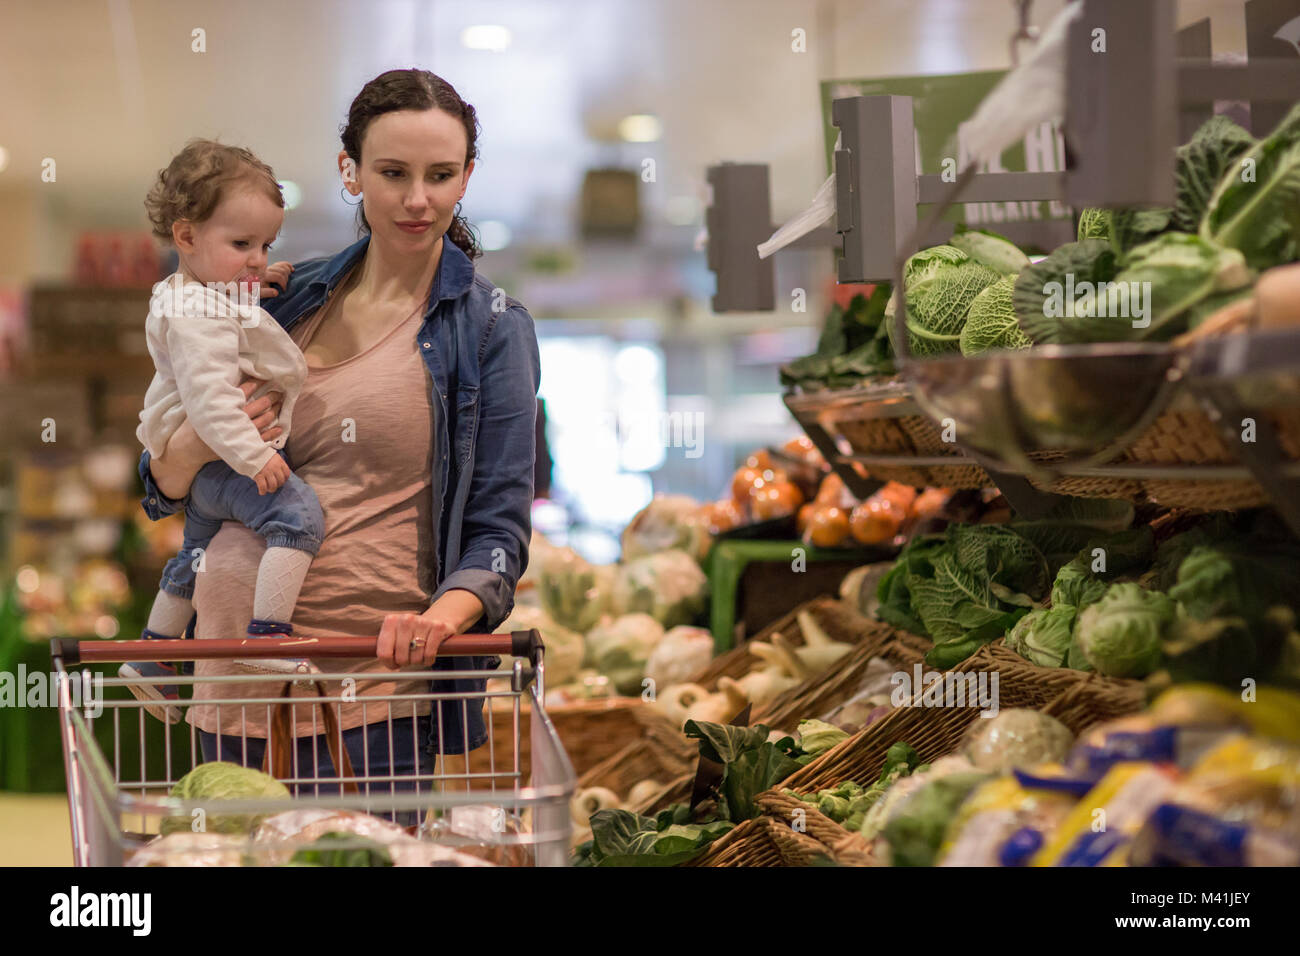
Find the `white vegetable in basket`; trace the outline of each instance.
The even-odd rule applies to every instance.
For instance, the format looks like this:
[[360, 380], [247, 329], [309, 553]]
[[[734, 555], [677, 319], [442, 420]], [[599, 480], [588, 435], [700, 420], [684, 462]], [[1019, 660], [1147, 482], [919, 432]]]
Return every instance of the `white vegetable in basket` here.
[[963, 751], [976, 768], [1001, 772], [1063, 759], [1073, 743], [1073, 734], [1063, 723], [1048, 715], [1028, 708], [1013, 708], [1001, 711], [995, 718], [977, 720], [966, 735]]
[[665, 785], [657, 780], [642, 780], [633, 786], [629, 793], [625, 804], [626, 808], [634, 811], [659, 793]]
[[775, 644], [779, 634], [773, 636], [773, 644], [752, 640], [747, 646], [750, 652], [765, 662], [767, 666], [750, 672], [738, 682], [750, 701], [757, 706], [763, 705], [787, 690], [803, 682], [807, 677], [807, 670], [790, 651]]
[[615, 792], [607, 788], [601, 787], [589, 787], [576, 792], [570, 802], [570, 811], [573, 822], [581, 826], [587, 826], [592, 815], [601, 810], [622, 808], [622, 803]]
[[[504, 632], [535, 629], [539, 631], [545, 646], [544, 663], [548, 687], [558, 687], [572, 682], [578, 677], [586, 651], [585, 641], [582, 635], [559, 624], [541, 608], [517, 605], [499, 630]], [[508, 669], [513, 663], [508, 656], [502, 659], [502, 669]]]
[[724, 676], [718, 683], [719, 691], [713, 694], [699, 684], [683, 684], [670, 686], [657, 695], [655, 703], [674, 726], [680, 727], [689, 719], [724, 724], [751, 702], [737, 682]]
[[537, 585], [543, 606], [556, 622], [579, 632], [588, 631], [610, 608], [611, 590], [616, 571], [614, 565], [592, 565], [570, 548], [551, 548], [545, 549], [538, 561]]
[[805, 645], [794, 649], [796, 656], [816, 675], [828, 669], [853, 649], [853, 644], [836, 641], [824, 630], [810, 611], [804, 610], [797, 615], [797, 621], [804, 637]]
[[706, 629], [688, 626], [678, 626], [669, 630], [655, 646], [646, 664], [645, 676], [654, 681], [655, 687], [664, 688], [687, 681], [708, 666], [713, 656], [713, 641], [711, 633]]
[[656, 495], [632, 520], [622, 532], [622, 559], [626, 562], [651, 554], [674, 549], [682, 550], [697, 560], [701, 559], [707, 551], [711, 538], [701, 516], [701, 503], [687, 496], [673, 495]]
[[647, 661], [664, 634], [663, 628], [653, 617], [643, 613], [633, 613], [614, 618], [604, 618], [599, 625], [590, 631], [586, 639], [588, 663], [607, 676], [621, 694], [640, 695]]
[[645, 556], [621, 565], [615, 578], [613, 607], [617, 614], [640, 613], [650, 614], [665, 627], [688, 624], [704, 609], [709, 581], [696, 561], [684, 551], [668, 550]]

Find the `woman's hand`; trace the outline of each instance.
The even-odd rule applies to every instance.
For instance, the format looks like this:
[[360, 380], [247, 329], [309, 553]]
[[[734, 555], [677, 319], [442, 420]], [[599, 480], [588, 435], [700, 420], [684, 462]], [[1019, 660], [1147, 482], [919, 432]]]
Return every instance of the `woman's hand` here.
[[[180, 499], [185, 497], [196, 474], [208, 462], [219, 458], [199, 437], [187, 417], [170, 438], [163, 455], [150, 458], [150, 472], [161, 493], [171, 499]], [[269, 442], [280, 436], [284, 430], [276, 423], [283, 399], [281, 394], [272, 392], [248, 402], [243, 409], [258, 430], [262, 440]], [[243, 380], [239, 386], [247, 399], [265, 383], [252, 377]]]
[[409, 664], [430, 665], [436, 658], [438, 650], [445, 639], [458, 632], [451, 622], [439, 617], [432, 617], [427, 613], [419, 615], [407, 613], [386, 615], [378, 639], [376, 655], [382, 662], [391, 666], [404, 667]]

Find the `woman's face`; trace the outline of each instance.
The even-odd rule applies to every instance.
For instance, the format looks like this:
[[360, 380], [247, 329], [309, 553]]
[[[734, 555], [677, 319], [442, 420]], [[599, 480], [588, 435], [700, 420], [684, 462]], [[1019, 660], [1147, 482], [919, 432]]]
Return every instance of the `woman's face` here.
[[474, 164], [464, 165], [467, 146], [466, 133], [461, 121], [439, 108], [420, 111], [406, 110], [386, 113], [371, 121], [362, 139], [360, 165], [354, 176], [349, 177], [351, 162], [344, 151], [339, 153], [339, 166], [349, 193], [362, 196], [364, 211], [373, 239], [403, 254], [431, 253], [452, 222], [456, 204], [463, 196]]

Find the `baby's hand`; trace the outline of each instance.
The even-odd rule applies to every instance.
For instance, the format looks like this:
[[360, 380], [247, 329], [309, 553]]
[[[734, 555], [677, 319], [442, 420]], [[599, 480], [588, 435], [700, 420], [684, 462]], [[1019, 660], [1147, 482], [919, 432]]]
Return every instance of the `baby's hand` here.
[[287, 261], [281, 261], [272, 264], [267, 268], [265, 276], [261, 284], [260, 298], [269, 298], [278, 296], [282, 290], [286, 288], [294, 267]]
[[291, 473], [287, 463], [276, 453], [254, 478], [257, 485], [259, 495], [263, 495], [277, 491], [287, 480]]

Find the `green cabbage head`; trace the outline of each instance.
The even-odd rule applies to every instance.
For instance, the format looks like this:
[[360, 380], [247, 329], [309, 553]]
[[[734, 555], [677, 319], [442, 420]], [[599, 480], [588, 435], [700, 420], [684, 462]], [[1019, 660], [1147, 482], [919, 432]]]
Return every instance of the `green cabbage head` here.
[[1146, 676], [1159, 666], [1162, 653], [1162, 635], [1176, 617], [1177, 603], [1162, 592], [1144, 590], [1137, 584], [1126, 582], [1113, 584], [1102, 598], [1079, 614], [1074, 635], [1084, 656], [1097, 672], [1106, 676], [1137, 678]]
[[[921, 251], [910, 257], [904, 268], [904, 283], [908, 309], [907, 320], [908, 342], [914, 356], [921, 358], [959, 352], [960, 335], [973, 301], [980, 292], [1000, 278], [1000, 273], [974, 260], [964, 252], [950, 245], [942, 245]], [[893, 307], [886, 310], [892, 336]]]
[[1019, 326], [1012, 299], [1017, 275], [1013, 274], [1005, 276], [982, 290], [971, 303], [966, 322], [960, 333], [959, 345], [962, 355], [969, 356], [996, 349], [1017, 349], [1029, 347], [1033, 343]]
[[[289, 798], [291, 794], [288, 788], [277, 779], [259, 771], [228, 762], [215, 761], [201, 764], [180, 778], [170, 791], [171, 796], [190, 802]], [[203, 828], [210, 833], [249, 833], [265, 814], [220, 814], [207, 812]], [[191, 830], [194, 824], [190, 816], [178, 817], [167, 817], [162, 820], [160, 829], [163, 834]]]

